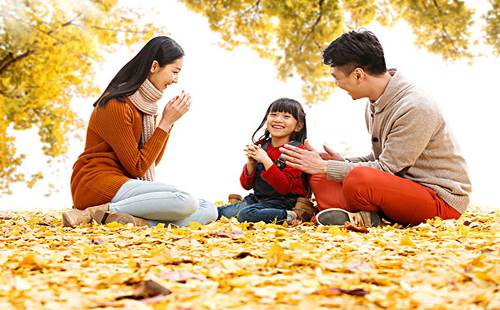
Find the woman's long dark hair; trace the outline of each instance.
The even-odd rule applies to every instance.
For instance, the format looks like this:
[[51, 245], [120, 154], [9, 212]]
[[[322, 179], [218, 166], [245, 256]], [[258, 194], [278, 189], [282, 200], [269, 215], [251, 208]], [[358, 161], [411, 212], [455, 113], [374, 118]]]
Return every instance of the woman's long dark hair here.
[[154, 60], [158, 62], [161, 67], [171, 63], [184, 56], [184, 52], [180, 45], [171, 38], [164, 36], [159, 36], [152, 39], [140, 50], [138, 54], [121, 69], [111, 81], [99, 99], [94, 104], [94, 106], [98, 105], [103, 108], [108, 101], [114, 98], [124, 102], [124, 97], [131, 95], [142, 85], [147, 78]]
[[267, 110], [263, 119], [258, 127], [252, 135], [252, 139], [253, 143], [261, 144], [268, 140], [270, 136], [270, 132], [266, 128], [264, 134], [255, 141], [255, 137], [259, 130], [263, 127], [266, 122], [269, 113], [274, 112], [281, 112], [290, 113], [297, 121], [303, 125], [302, 129], [298, 132], [293, 132], [291, 135], [290, 140], [300, 142], [302, 145], [307, 137], [307, 130], [305, 113], [300, 103], [293, 99], [285, 98], [281, 98], [272, 102]]

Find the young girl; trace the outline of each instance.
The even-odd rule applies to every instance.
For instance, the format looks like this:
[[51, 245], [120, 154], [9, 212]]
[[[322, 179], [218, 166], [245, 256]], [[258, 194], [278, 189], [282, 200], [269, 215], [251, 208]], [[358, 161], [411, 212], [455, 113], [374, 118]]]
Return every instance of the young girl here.
[[[223, 216], [227, 218], [235, 217], [241, 222], [254, 222], [263, 221], [267, 223], [275, 221], [279, 223], [286, 222], [291, 223], [300, 220], [310, 220], [298, 218], [298, 214], [292, 210], [296, 203], [298, 197], [309, 197], [309, 191], [305, 181], [305, 175], [300, 170], [286, 166], [282, 158], [279, 149], [283, 144], [292, 144], [303, 149], [302, 144], [307, 136], [305, 113], [300, 103], [292, 99], [282, 98], [273, 102], [267, 110], [264, 118], [252, 137], [252, 144], [246, 146], [245, 153], [248, 159], [240, 178], [241, 186], [247, 190], [253, 189], [254, 193], [245, 197], [242, 201], [219, 208], [219, 217]], [[266, 128], [264, 135], [255, 141], [256, 134], [265, 124]]]
[[163, 91], [170, 85], [177, 82], [183, 63], [184, 50], [170, 37], [160, 36], [149, 41], [134, 58], [125, 65], [112, 80], [102, 95], [94, 104], [94, 109], [88, 125], [85, 149], [74, 165], [71, 180], [71, 190], [75, 209], [63, 213], [63, 226], [74, 226], [94, 220], [102, 224], [109, 222], [133, 223], [137, 225], [155, 225], [157, 221], [185, 225], [192, 221], [203, 223], [211, 222], [217, 218], [217, 211], [215, 206], [207, 201], [195, 199], [192, 195], [177, 189], [172, 185], [156, 182], [155, 166], [161, 161], [173, 124], [187, 112], [191, 104], [191, 97], [185, 91], [167, 103], [156, 127], [156, 119], [158, 107], [157, 102], [161, 99]]

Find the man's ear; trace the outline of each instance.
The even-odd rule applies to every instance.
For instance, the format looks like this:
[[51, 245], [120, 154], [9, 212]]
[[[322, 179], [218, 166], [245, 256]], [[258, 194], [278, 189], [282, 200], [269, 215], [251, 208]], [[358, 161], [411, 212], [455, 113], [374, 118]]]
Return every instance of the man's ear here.
[[353, 73], [356, 80], [359, 81], [365, 78], [365, 74], [366, 74], [362, 68], [356, 68]]
[[150, 73], [154, 73], [158, 71], [160, 67], [160, 66], [157, 60], [154, 60], [152, 63], [150, 70]]

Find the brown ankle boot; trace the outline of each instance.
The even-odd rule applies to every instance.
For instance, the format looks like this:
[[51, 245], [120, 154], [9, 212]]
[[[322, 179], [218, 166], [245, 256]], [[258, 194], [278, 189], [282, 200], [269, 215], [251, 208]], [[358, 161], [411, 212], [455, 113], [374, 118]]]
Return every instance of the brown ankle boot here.
[[238, 202], [242, 200], [242, 196], [238, 194], [229, 194], [228, 199], [229, 204], [233, 204]]
[[62, 216], [63, 226], [66, 227], [75, 227], [82, 224], [86, 224], [91, 222], [91, 217], [89, 213], [85, 210], [74, 209], [68, 211], [62, 212]]
[[105, 212], [108, 211], [109, 211], [109, 207], [110, 203], [106, 203], [104, 204], [92, 207], [87, 208], [86, 211], [88, 211], [89, 215], [90, 215], [91, 219], [94, 219], [96, 212], [101, 211]]
[[63, 227], [75, 227], [82, 224], [87, 224], [91, 222], [96, 211], [107, 211], [109, 208], [109, 203], [108, 203], [97, 206], [91, 207], [83, 210], [75, 209], [70, 210], [62, 213]]
[[142, 218], [136, 217], [124, 212], [120, 212], [106, 211], [99, 210], [95, 212], [92, 218], [98, 223], [102, 225], [109, 223], [115, 222], [123, 224], [131, 223], [135, 226], [147, 226], [149, 221]]
[[297, 219], [303, 222], [310, 222], [315, 213], [316, 209], [310, 199], [303, 197], [298, 197], [297, 200], [296, 204], [292, 210], [293, 211], [297, 214]]

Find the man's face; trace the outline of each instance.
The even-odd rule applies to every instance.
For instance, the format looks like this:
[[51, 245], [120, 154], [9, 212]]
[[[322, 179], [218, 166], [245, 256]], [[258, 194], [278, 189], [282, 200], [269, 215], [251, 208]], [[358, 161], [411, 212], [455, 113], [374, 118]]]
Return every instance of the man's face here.
[[336, 85], [347, 92], [351, 97], [354, 100], [366, 97], [362, 88], [359, 78], [356, 78], [356, 69], [353, 70], [347, 73], [339, 67], [332, 67], [331, 73], [335, 81]]

